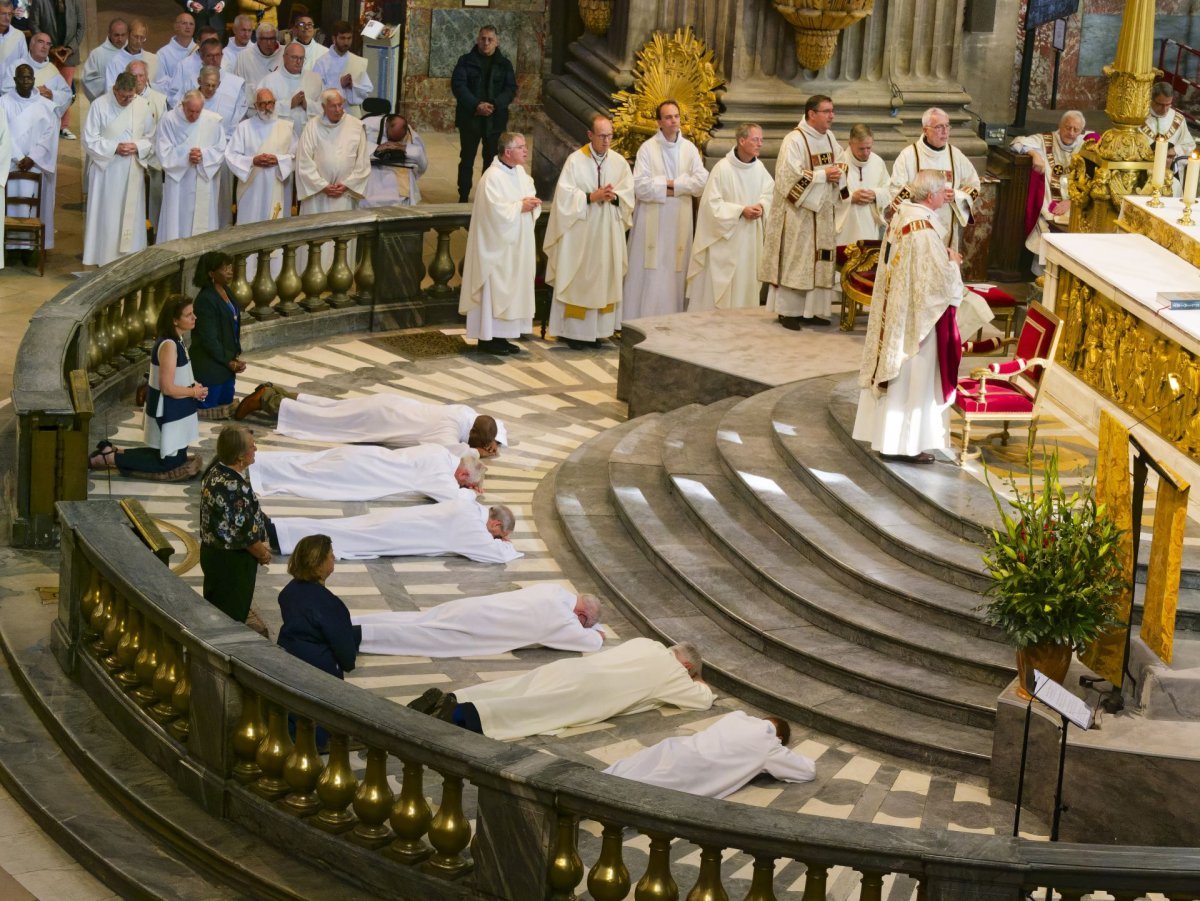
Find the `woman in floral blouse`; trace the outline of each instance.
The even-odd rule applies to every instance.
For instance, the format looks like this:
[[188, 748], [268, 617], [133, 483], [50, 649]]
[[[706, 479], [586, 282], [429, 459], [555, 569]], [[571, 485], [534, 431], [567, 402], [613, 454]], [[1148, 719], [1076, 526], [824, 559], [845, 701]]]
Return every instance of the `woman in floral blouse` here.
[[265, 635], [267, 630], [251, 607], [258, 567], [271, 563], [272, 528], [269, 518], [262, 512], [246, 472], [255, 459], [256, 447], [252, 434], [244, 425], [225, 426], [218, 436], [216, 455], [205, 472], [202, 483], [200, 519], [201, 547], [200, 563], [203, 574], [203, 597], [235, 620], [247, 623]]

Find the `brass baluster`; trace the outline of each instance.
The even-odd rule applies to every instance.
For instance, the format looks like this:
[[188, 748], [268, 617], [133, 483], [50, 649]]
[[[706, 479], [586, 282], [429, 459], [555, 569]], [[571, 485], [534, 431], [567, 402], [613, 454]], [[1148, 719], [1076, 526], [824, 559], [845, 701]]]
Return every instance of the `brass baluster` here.
[[374, 297], [375, 276], [373, 265], [373, 256], [374, 236], [368, 236], [360, 242], [362, 253], [354, 277], [355, 290], [358, 303], [362, 305], [370, 305]]
[[470, 866], [461, 853], [469, 844], [471, 836], [471, 827], [462, 809], [463, 778], [458, 776], [442, 774], [443, 782], [441, 803], [429, 826], [428, 834], [434, 853], [426, 865], [443, 874], [454, 875], [462, 872]]
[[860, 901], [882, 901], [882, 890], [884, 873], [876, 871], [862, 870], [861, 875]]
[[281, 805], [290, 812], [299, 816], [310, 816], [321, 808], [321, 800], [314, 789], [322, 773], [323, 765], [316, 746], [314, 721], [308, 718], [296, 717], [296, 738], [293, 747], [284, 764], [282, 774], [291, 791]]
[[105, 311], [106, 327], [108, 333], [109, 347], [107, 357], [107, 361], [114, 371], [118, 371], [126, 362], [120, 354], [121, 350], [120, 321], [121, 317], [122, 299], [118, 298], [107, 306]]
[[242, 688], [242, 707], [232, 740], [234, 754], [238, 762], [232, 767], [232, 775], [240, 783], [244, 785], [252, 783], [262, 775], [262, 771], [256, 762], [256, 755], [259, 747], [267, 733], [263, 719], [260, 699], [255, 693]]
[[308, 255], [307, 264], [301, 279], [305, 295], [304, 299], [300, 302], [300, 306], [308, 312], [317, 312], [330, 308], [321, 297], [326, 285], [326, 275], [322, 267], [321, 252], [323, 241], [319, 240], [313, 240], [308, 243]]
[[179, 650], [175, 641], [162, 633], [159, 651], [159, 664], [153, 676], [153, 688], [156, 701], [148, 710], [149, 715], [159, 724], [165, 725], [175, 719], [177, 714], [172, 704], [172, 700], [180, 674], [179, 667], [180, 663]]
[[343, 237], [334, 238], [335, 249], [333, 262], [327, 276], [327, 284], [331, 293], [327, 300], [329, 306], [336, 309], [354, 305], [354, 301], [349, 298], [348, 293], [353, 281], [353, 273], [348, 264], [347, 257], [348, 244], [351, 239]]
[[159, 651], [161, 640], [160, 631], [156, 625], [150, 622], [148, 617], [143, 616], [143, 634], [140, 649], [135, 659], [133, 668], [138, 686], [133, 693], [134, 700], [144, 707], [154, 703], [156, 699], [154, 680], [159, 664]]
[[102, 351], [100, 340], [98, 321], [97, 317], [93, 315], [88, 318], [83, 331], [86, 336], [86, 363], [89, 385], [94, 386], [102, 380], [99, 371], [102, 361]]
[[806, 862], [806, 878], [804, 892], [800, 901], [825, 901], [827, 894], [827, 865]]
[[384, 852], [389, 856], [409, 865], [425, 860], [432, 854], [432, 850], [423, 840], [432, 819], [432, 813], [423, 791], [423, 769], [420, 763], [404, 760], [401, 790], [392, 807], [389, 820], [392, 830], [398, 838]]
[[128, 342], [124, 355], [132, 363], [136, 363], [144, 359], [146, 355], [142, 347], [142, 341], [145, 336], [145, 311], [149, 286], [145, 286], [134, 295], [134, 302], [131, 310], [127, 305], [126, 314], [126, 326], [128, 337]]
[[449, 226], [436, 228], [437, 236], [437, 244], [434, 256], [428, 267], [428, 275], [433, 283], [429, 290], [429, 294], [442, 297], [449, 296], [452, 292], [449, 283], [455, 274], [456, 268], [450, 252], [450, 237], [457, 227]]
[[619, 901], [628, 895], [631, 883], [630, 874], [622, 859], [622, 844], [623, 830], [620, 825], [603, 823], [601, 854], [587, 875], [587, 889], [596, 901]]
[[356, 843], [372, 848], [379, 848], [391, 841], [391, 832], [386, 824], [391, 813], [394, 796], [387, 779], [387, 751], [370, 747], [367, 751], [367, 763], [365, 775], [353, 798], [353, 809], [358, 818], [358, 822], [353, 831], [352, 838]]
[[104, 655], [101, 661], [104, 667], [111, 673], [117, 672], [121, 665], [116, 656], [116, 651], [123, 636], [128, 630], [128, 603], [123, 596], [119, 595], [114, 599], [113, 612], [107, 623], [101, 640], [104, 651]]
[[169, 727], [173, 736], [180, 742], [186, 742], [190, 734], [190, 678], [186, 660], [180, 659], [179, 674], [171, 699], [171, 705], [176, 717]]
[[774, 864], [775, 858], [770, 856], [756, 856], [754, 862], [753, 873], [751, 885], [744, 901], [776, 901], [776, 897], [773, 891]]
[[574, 891], [582, 878], [584, 872], [582, 860], [578, 852], [578, 818], [560, 812], [557, 816], [556, 839], [549, 867], [549, 880], [552, 901], [567, 901], [575, 897]]
[[114, 655], [120, 667], [115, 677], [117, 682], [128, 691], [139, 684], [135, 669], [136, 659], [141, 650], [142, 632], [142, 613], [130, 603], [129, 606], [128, 627], [121, 637]]
[[270, 272], [270, 260], [272, 249], [266, 248], [259, 251], [257, 272], [252, 287], [252, 294], [255, 305], [248, 310], [255, 320], [262, 321], [277, 318], [279, 314], [270, 305], [276, 294], [274, 281]]
[[276, 290], [279, 300], [275, 308], [277, 313], [283, 316], [299, 315], [303, 310], [296, 300], [302, 289], [302, 285], [300, 277], [296, 270], [295, 259], [297, 244], [284, 244], [281, 268], [276, 281]]
[[147, 357], [151, 353], [155, 339], [157, 316], [166, 295], [165, 284], [161, 281], [149, 284], [143, 292], [146, 296], [146, 301], [142, 310], [142, 334], [141, 349]]
[[721, 867], [722, 859], [720, 847], [702, 847], [700, 868], [696, 883], [687, 896], [687, 901], [728, 901], [728, 896], [721, 884]]
[[650, 847], [646, 871], [635, 887], [635, 901], [657, 901], [661, 899], [673, 901], [679, 897], [679, 888], [670, 871], [670, 855], [671, 836], [660, 833], [646, 833], [650, 839]]
[[111, 584], [102, 579], [99, 588], [99, 599], [89, 619], [90, 634], [94, 636], [91, 647], [93, 653], [101, 657], [109, 652], [104, 643], [104, 634], [114, 611], [114, 590]]
[[101, 603], [101, 581], [98, 569], [93, 569], [89, 577], [88, 585], [81, 595], [79, 603], [81, 630], [81, 641], [90, 641], [95, 639], [96, 633], [90, 628], [90, 620], [93, 614]]
[[109, 326], [109, 313], [112, 304], [93, 314], [91, 321], [99, 348], [99, 362], [96, 368], [96, 372], [102, 379], [111, 376], [115, 371], [109, 361], [112, 348], [112, 336]]
[[312, 820], [313, 824], [328, 832], [339, 833], [351, 828], [355, 822], [355, 816], [346, 809], [353, 799], [357, 788], [357, 780], [349, 763], [348, 738], [343, 734], [331, 734], [328, 763], [317, 784], [316, 790], [321, 802], [321, 810]]
[[241, 311], [245, 312], [253, 300], [253, 293], [250, 285], [246, 277], [246, 261], [250, 254], [239, 253], [234, 255], [234, 273], [233, 278], [227, 290], [230, 296]]
[[112, 331], [113, 336], [112, 361], [114, 368], [120, 368], [129, 361], [123, 356], [128, 344], [128, 331], [126, 327], [125, 319], [129, 308], [135, 295], [126, 295], [114, 302], [111, 306], [113, 310]]
[[292, 749], [292, 741], [288, 733], [286, 713], [278, 704], [268, 703], [268, 723], [266, 736], [258, 746], [255, 761], [263, 775], [253, 784], [254, 791], [268, 800], [276, 800], [286, 794], [289, 789], [287, 782], [282, 778], [283, 767]]

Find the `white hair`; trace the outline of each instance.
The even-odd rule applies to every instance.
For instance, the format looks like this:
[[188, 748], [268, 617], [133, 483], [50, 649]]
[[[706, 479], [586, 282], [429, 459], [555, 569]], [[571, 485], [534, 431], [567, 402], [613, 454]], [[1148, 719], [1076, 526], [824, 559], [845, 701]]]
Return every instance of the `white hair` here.
[[599, 622], [601, 611], [601, 602], [596, 596], [589, 594], [580, 594], [577, 598], [577, 607], [584, 613], [586, 621], [584, 625], [589, 628], [595, 625]]
[[923, 127], [931, 127], [934, 117], [939, 116], [949, 118], [945, 111], [939, 108], [934, 107], [928, 109], [923, 113], [921, 121]]
[[235, 25], [249, 26], [253, 27], [255, 21], [253, 16], [244, 14], [240, 14], [234, 18], [233, 23]]
[[498, 505], [489, 507], [488, 518], [498, 522], [502, 530], [506, 535], [511, 533], [515, 527], [515, 517], [510, 508], [503, 505]]
[[277, 36], [278, 30], [276, 25], [269, 23], [261, 23], [256, 30], [256, 37], [261, 37], [268, 34], [275, 36]]
[[340, 91], [334, 88], [327, 88], [321, 92], [320, 99], [321, 106], [323, 106], [335, 97], [341, 99], [343, 96]]
[[681, 642], [670, 648], [671, 652], [683, 663], [690, 666], [691, 673], [694, 678], [701, 678], [703, 663], [699, 649], [691, 642]]
[[179, 106], [182, 106], [190, 100], [197, 99], [203, 104], [205, 100], [204, 95], [197, 89], [193, 89], [184, 93], [179, 102]]
[[1082, 131], [1086, 126], [1086, 120], [1082, 112], [1075, 110], [1068, 110], [1060, 117], [1059, 124], [1061, 126], [1071, 119], [1077, 120]]
[[478, 451], [474, 450], [469, 450], [460, 459], [460, 466], [466, 469], [468, 479], [474, 485], [481, 487], [486, 470], [479, 457]]
[[197, 78], [198, 82], [208, 75], [216, 75], [219, 83], [221, 75], [221, 69], [215, 66], [205, 65], [199, 69]]
[[914, 202], [922, 202], [932, 195], [936, 194], [944, 190], [946, 186], [946, 181], [944, 173], [929, 168], [918, 172], [916, 177], [908, 184], [910, 199]]

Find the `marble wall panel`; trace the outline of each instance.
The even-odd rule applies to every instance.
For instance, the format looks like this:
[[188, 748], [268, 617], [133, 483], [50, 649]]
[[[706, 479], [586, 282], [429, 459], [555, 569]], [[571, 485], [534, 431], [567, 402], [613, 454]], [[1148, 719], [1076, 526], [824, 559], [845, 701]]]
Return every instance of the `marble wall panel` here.
[[433, 9], [429, 48], [428, 74], [434, 77], [450, 78], [458, 59], [472, 48], [480, 27], [490, 24], [498, 28], [501, 50], [513, 64], [515, 69], [520, 70], [520, 26], [524, 17], [517, 13], [487, 9], [464, 9]]

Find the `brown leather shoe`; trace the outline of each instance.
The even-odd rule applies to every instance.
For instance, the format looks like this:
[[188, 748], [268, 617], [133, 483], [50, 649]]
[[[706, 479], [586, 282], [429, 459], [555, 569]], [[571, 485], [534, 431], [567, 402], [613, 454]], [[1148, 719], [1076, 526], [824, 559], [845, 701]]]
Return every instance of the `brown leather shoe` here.
[[270, 383], [264, 383], [257, 386], [255, 390], [238, 404], [237, 408], [233, 415], [235, 420], [241, 421], [250, 415], [259, 411], [262, 407], [263, 398], [267, 391], [271, 387]]

